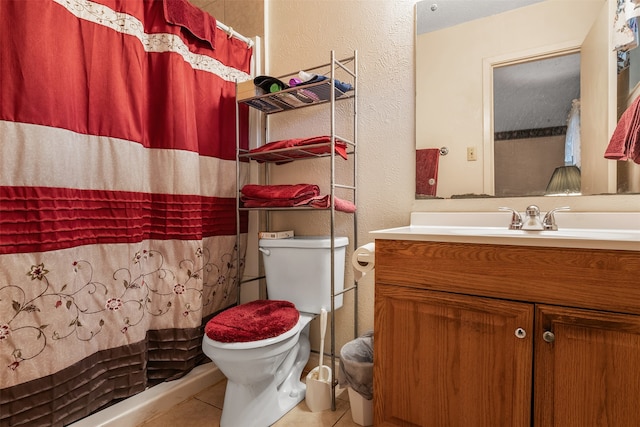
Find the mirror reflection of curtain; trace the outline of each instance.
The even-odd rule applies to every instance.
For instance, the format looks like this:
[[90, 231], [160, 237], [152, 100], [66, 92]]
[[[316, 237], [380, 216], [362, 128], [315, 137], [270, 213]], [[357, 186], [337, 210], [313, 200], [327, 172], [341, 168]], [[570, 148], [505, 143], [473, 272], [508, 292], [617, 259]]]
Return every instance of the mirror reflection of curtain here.
[[580, 152], [580, 102], [578, 99], [574, 99], [568, 116], [567, 125], [567, 130], [565, 142], [565, 165], [574, 165], [580, 167], [581, 163]]
[[614, 45], [617, 52], [618, 60], [618, 73], [629, 67], [630, 61], [630, 51], [637, 47], [638, 43], [638, 16], [640, 16], [640, 4], [636, 4], [636, 0], [617, 0], [617, 6], [613, 24], [614, 28]]
[[614, 18], [614, 45], [616, 50], [621, 51], [628, 51], [636, 47], [638, 42], [638, 36], [637, 17], [640, 16], [640, 3], [636, 3], [637, 0], [618, 0], [617, 5], [616, 14]]
[[[638, 16], [640, 16], [640, 2], [636, 0], [617, 0], [617, 7], [613, 25], [614, 45], [617, 52], [618, 96], [618, 116], [619, 120], [637, 94], [637, 87], [640, 83], [640, 54], [636, 48], [638, 44]], [[640, 193], [640, 166], [632, 161], [617, 161], [617, 191], [625, 193]]]

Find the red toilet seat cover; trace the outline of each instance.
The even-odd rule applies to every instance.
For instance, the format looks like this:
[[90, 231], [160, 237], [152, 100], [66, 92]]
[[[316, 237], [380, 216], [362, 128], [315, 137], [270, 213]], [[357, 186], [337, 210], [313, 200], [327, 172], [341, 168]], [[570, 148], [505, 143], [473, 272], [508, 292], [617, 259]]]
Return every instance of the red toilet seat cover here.
[[294, 304], [288, 301], [272, 300], [257, 300], [230, 308], [212, 318], [205, 326], [205, 332], [208, 337], [213, 340], [227, 343], [256, 341], [271, 338], [280, 335], [294, 327], [298, 323], [299, 313]]

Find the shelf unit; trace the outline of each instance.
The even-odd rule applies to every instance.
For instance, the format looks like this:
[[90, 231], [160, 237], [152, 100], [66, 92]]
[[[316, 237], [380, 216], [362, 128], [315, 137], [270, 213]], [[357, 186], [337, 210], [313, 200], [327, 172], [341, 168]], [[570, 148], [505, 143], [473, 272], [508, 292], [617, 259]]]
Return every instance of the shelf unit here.
[[[330, 207], [321, 209], [330, 214], [331, 258], [331, 310], [329, 314], [331, 322], [329, 331], [331, 368], [333, 373], [333, 383], [331, 388], [332, 402], [332, 410], [335, 410], [336, 367], [335, 328], [335, 297], [348, 292], [354, 292], [354, 338], [357, 337], [358, 291], [356, 280], [349, 286], [345, 283], [344, 289], [336, 294], [334, 281], [335, 259], [335, 240], [336, 216], [335, 199], [337, 189], [351, 194], [351, 201], [357, 206], [357, 190], [356, 186], [357, 170], [357, 51], [353, 51], [353, 56], [342, 59], [336, 59], [335, 52], [331, 51], [330, 62], [304, 71], [314, 74], [323, 75], [328, 78], [315, 83], [300, 85], [275, 92], [237, 100], [236, 121], [238, 122], [238, 105], [245, 104], [265, 115], [264, 135], [262, 141], [267, 141], [269, 126], [268, 116], [277, 113], [289, 112], [303, 108], [328, 108], [330, 112], [329, 142], [270, 150], [266, 152], [256, 153], [240, 148], [239, 136], [236, 141], [237, 193], [236, 203], [237, 209], [237, 247], [240, 248], [240, 211], [266, 211], [267, 216], [272, 211], [319, 211], [316, 207], [276, 207], [244, 208], [240, 200], [240, 164], [247, 161], [255, 161], [266, 164], [264, 180], [268, 180], [270, 165], [292, 161], [306, 161], [329, 157], [330, 191]], [[336, 103], [352, 102], [352, 126], [351, 139], [338, 135], [336, 131]], [[346, 154], [351, 157], [351, 182], [345, 183], [336, 181], [336, 143], [346, 146]], [[349, 241], [353, 249], [358, 248], [357, 235], [357, 213], [343, 213], [351, 217], [353, 233]], [[335, 81], [351, 84], [352, 89], [343, 91], [338, 88], [343, 86], [339, 84], [333, 85]], [[297, 73], [277, 77], [280, 81], [288, 82], [291, 77], [297, 77]], [[350, 81], [337, 80], [345, 74]], [[261, 276], [247, 280], [252, 281], [265, 278]], [[239, 281], [238, 293], [243, 282]], [[271, 221], [267, 217], [266, 226]], [[350, 264], [345, 261], [345, 269]]]

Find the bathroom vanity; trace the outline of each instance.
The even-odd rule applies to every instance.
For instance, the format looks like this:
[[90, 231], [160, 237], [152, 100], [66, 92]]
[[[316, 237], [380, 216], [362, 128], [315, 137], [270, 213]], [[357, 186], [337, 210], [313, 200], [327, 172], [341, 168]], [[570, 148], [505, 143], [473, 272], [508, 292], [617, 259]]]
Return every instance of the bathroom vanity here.
[[611, 230], [611, 241], [602, 241], [586, 238], [545, 238], [541, 234], [526, 233], [488, 237], [463, 226], [446, 231], [416, 226], [373, 232], [376, 242], [376, 269], [374, 331], [374, 421], [376, 426], [446, 426], [529, 427], [640, 426], [640, 310], [640, 230]]

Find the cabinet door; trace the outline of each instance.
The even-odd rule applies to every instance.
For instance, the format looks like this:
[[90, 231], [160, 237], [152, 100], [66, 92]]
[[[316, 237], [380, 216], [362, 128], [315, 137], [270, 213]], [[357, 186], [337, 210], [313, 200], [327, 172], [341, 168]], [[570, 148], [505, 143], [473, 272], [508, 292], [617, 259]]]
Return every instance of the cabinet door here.
[[535, 388], [534, 413], [535, 426], [542, 427], [636, 427], [640, 425], [640, 316], [627, 315], [542, 305], [536, 307], [535, 366]]
[[467, 427], [530, 427], [533, 340], [533, 305], [528, 304], [436, 292], [404, 287], [376, 284], [374, 330], [374, 422], [376, 426]]

